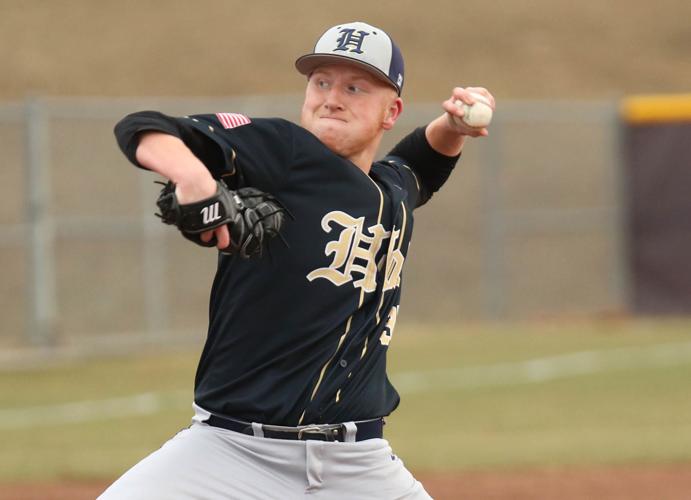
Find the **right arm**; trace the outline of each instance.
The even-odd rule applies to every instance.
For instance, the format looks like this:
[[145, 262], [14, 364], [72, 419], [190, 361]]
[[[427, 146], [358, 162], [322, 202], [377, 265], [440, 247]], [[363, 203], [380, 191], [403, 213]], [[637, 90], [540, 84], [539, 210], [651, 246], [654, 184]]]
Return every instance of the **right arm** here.
[[138, 146], [135, 151], [135, 158], [140, 165], [159, 174], [175, 183], [178, 200], [181, 204], [191, 203], [212, 196], [216, 190], [216, 183], [206, 167], [179, 138], [162, 132], [148, 131], [140, 134]]
[[[174, 123], [161, 119], [145, 123], [141, 119], [132, 119], [128, 122], [128, 117], [118, 124], [115, 131], [119, 144], [129, 159], [139, 166], [157, 173], [175, 183], [177, 200], [182, 204], [192, 203], [213, 196], [216, 192], [216, 182], [205, 165], [183, 141], [181, 131], [174, 127]], [[202, 240], [208, 242], [216, 235], [218, 249], [223, 249], [231, 243], [227, 226], [222, 226], [212, 231], [207, 231], [201, 235]]]
[[[127, 116], [116, 125], [115, 134], [120, 148], [130, 161], [137, 166], [154, 171], [176, 183], [176, 194], [180, 203], [190, 203], [208, 198], [216, 193], [215, 179], [222, 179], [234, 189], [250, 186], [276, 195], [286, 181], [293, 160], [293, 130], [297, 127], [284, 120], [268, 119], [246, 120], [243, 125], [229, 126], [219, 120], [218, 115], [196, 115], [177, 118], [153, 111], [142, 111]], [[223, 226], [213, 232], [202, 233], [202, 240], [209, 242], [215, 232], [218, 248], [224, 248], [230, 243], [227, 227]]]

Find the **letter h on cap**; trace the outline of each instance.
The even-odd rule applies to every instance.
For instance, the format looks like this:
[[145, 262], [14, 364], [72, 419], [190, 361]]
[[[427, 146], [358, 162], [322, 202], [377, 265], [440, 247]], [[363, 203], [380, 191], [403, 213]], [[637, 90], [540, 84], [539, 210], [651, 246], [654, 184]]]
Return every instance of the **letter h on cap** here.
[[369, 35], [369, 33], [361, 30], [356, 32], [355, 29], [349, 28], [345, 28], [340, 31], [341, 35], [336, 42], [337, 46], [333, 51], [348, 51], [360, 54], [363, 53], [362, 49], [362, 45], [365, 37]]

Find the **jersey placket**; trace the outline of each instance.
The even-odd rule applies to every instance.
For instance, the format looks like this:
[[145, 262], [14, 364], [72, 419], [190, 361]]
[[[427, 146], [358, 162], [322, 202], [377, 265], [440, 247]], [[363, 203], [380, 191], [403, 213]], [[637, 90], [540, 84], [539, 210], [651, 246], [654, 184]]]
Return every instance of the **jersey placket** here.
[[[336, 348], [333, 355], [329, 359], [322, 368], [318, 379], [312, 392], [309, 403], [310, 405], [314, 402], [325, 375], [329, 367], [340, 351], [350, 330], [353, 318], [352, 314], [347, 321], [344, 333], [340, 337]], [[381, 225], [385, 200], [383, 192], [379, 186], [371, 177], [366, 176], [377, 190], [379, 197], [379, 206], [377, 218], [377, 225]], [[364, 301], [365, 291], [362, 287], [356, 313], [360, 310]], [[302, 425], [308, 408], [304, 408], [297, 425]], [[367, 348], [367, 339], [366, 337], [361, 358], [362, 358]], [[336, 394], [336, 400], [340, 402], [340, 394], [341, 390], [339, 389]], [[379, 282], [376, 287], [379, 288]]]

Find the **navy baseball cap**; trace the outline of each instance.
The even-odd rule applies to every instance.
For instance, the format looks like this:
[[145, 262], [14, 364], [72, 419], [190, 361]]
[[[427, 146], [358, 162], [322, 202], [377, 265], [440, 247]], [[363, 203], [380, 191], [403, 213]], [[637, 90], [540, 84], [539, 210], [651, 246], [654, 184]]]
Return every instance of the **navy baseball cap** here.
[[302, 56], [296, 60], [295, 65], [298, 71], [307, 76], [317, 67], [324, 64], [343, 62], [355, 63], [389, 85], [393, 86], [400, 97], [404, 79], [404, 64], [402, 55], [398, 47], [388, 34], [381, 29], [362, 22], [352, 22], [335, 26], [326, 31], [319, 39], [314, 48], [313, 52]]

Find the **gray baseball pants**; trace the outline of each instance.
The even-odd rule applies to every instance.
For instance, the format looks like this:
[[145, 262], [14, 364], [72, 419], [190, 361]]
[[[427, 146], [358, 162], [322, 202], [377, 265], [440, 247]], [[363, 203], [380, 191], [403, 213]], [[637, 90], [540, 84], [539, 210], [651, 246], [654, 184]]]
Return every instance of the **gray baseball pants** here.
[[165, 443], [161, 448], [139, 462], [108, 488], [98, 499], [104, 500], [123, 499], [169, 500], [184, 499], [225, 500], [229, 499], [288, 500], [292, 499], [337, 500], [379, 499], [383, 500], [406, 499], [414, 500], [431, 498], [405, 467], [402, 461], [393, 454], [388, 442], [383, 439], [373, 439], [357, 442], [292, 441], [251, 436], [211, 426], [193, 420], [193, 424]]

